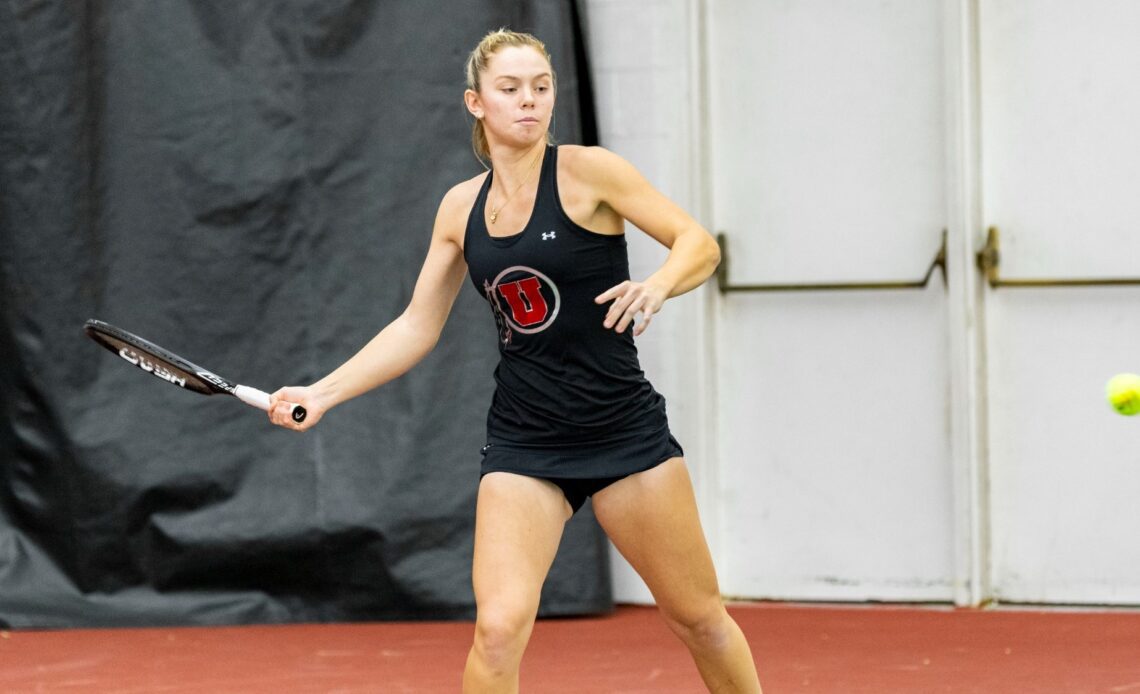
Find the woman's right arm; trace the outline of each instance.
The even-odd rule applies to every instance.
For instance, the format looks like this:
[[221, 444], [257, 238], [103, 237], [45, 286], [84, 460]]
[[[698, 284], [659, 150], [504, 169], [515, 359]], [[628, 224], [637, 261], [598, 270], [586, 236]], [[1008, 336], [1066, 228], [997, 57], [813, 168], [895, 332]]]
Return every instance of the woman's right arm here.
[[[403, 313], [384, 328], [356, 354], [326, 376], [308, 387], [285, 387], [273, 393], [269, 415], [273, 423], [295, 430], [304, 430], [314, 426], [328, 409], [398, 377], [408, 371], [431, 351], [437, 342], [466, 274], [461, 241], [470, 204], [462, 184], [452, 189], [443, 199], [436, 217], [431, 243], [408, 306]], [[291, 422], [289, 403], [301, 404], [309, 412], [302, 424]]]

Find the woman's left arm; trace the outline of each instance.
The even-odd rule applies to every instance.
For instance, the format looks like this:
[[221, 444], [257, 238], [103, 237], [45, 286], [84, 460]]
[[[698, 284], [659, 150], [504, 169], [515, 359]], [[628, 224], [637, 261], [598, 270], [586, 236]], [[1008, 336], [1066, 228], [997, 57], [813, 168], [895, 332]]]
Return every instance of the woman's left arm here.
[[[601, 205], [605, 205], [669, 249], [667, 258], [660, 268], [643, 281], [626, 281], [604, 292], [595, 299], [598, 304], [613, 301], [603, 324], [621, 333], [633, 322], [635, 336], [642, 333], [667, 299], [687, 292], [701, 285], [715, 270], [720, 260], [719, 247], [715, 240], [695, 219], [653, 187], [635, 167], [621, 157], [602, 148], [593, 147], [582, 151], [579, 160], [580, 180], [589, 181]], [[639, 313], [642, 320], [635, 321]]]

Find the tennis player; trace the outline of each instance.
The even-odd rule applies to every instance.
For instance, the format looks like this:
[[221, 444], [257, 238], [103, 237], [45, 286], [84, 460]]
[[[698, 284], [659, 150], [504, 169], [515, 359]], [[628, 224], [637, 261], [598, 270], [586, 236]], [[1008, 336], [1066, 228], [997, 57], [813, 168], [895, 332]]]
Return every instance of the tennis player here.
[[[474, 640], [463, 677], [463, 692], [517, 692], [521, 660], [539, 608], [540, 590], [554, 558], [566, 522], [590, 496], [600, 526], [649, 587], [665, 621], [688, 648], [710, 692], [760, 692], [749, 644], [724, 607], [680, 445], [670, 434], [664, 401], [641, 372], [634, 342], [668, 299], [696, 288], [710, 276], [720, 259], [716, 241], [689, 215], [658, 192], [628, 162], [601, 147], [552, 146], [549, 135], [557, 82], [546, 47], [533, 36], [500, 29], [485, 36], [468, 58], [465, 105], [474, 118], [473, 149], [490, 170], [453, 187], [440, 202], [429, 250], [407, 309], [354, 356], [312, 386], [278, 389], [270, 415], [275, 424], [300, 431], [316, 425], [330, 408], [404, 374], [433, 349], [466, 275], [488, 302], [497, 327], [501, 357], [488, 418], [476, 512], [473, 576], [477, 612]], [[670, 250], [663, 265], [643, 281], [630, 279], [624, 231], [627, 220]], [[310, 413], [302, 425], [292, 422], [285, 402], [301, 403]]]

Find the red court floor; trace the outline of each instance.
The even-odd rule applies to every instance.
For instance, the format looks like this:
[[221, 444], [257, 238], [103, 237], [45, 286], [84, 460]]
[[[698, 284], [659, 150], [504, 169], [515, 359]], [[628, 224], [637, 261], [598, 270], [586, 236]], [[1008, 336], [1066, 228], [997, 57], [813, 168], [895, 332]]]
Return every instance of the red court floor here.
[[[945, 608], [859, 607], [761, 604], [732, 606], [731, 611], [748, 636], [760, 668], [765, 694], [796, 692], [848, 694], [936, 693], [1007, 694], [1140, 694], [1140, 611], [956, 610]], [[457, 692], [472, 628], [470, 623], [370, 623], [366, 624], [0, 632], [0, 692], [209, 693], [238, 692], [286, 694], [308, 692]], [[541, 694], [703, 692], [693, 665], [652, 608], [623, 607], [607, 618], [540, 620], [524, 662], [522, 691]]]

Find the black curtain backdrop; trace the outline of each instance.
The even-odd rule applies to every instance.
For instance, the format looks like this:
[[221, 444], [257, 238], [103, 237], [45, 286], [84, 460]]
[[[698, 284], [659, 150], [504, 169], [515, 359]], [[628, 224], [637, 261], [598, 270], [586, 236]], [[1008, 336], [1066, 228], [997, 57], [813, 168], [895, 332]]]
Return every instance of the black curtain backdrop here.
[[[470, 564], [479, 457], [497, 353], [492, 315], [475, 291], [465, 285], [437, 350], [412, 373], [335, 410], [303, 436], [270, 426], [263, 414], [231, 398], [186, 393], [130, 368], [82, 335], [83, 321], [95, 317], [132, 331], [235, 380], [266, 389], [312, 382], [340, 364], [405, 308], [427, 248], [438, 200], [450, 186], [482, 170], [470, 149], [462, 70], [467, 53], [486, 31], [502, 26], [536, 33], [548, 43], [559, 76], [558, 141], [590, 144], [595, 138], [580, 15], [572, 0], [276, 0], [136, 0], [74, 1], [10, 0], [0, 6], [0, 616], [7, 628], [448, 618], [473, 616]], [[589, 510], [572, 520], [543, 595], [544, 615], [603, 612], [611, 608], [607, 546]]]

